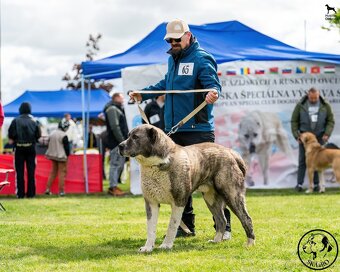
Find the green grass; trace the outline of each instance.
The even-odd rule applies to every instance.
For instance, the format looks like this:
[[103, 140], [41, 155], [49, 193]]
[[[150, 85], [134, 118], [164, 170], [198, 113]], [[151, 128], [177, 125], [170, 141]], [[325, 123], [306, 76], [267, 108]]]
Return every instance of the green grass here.
[[[296, 253], [299, 240], [303, 234], [312, 229], [321, 228], [333, 234], [340, 244], [340, 189], [330, 189], [324, 194], [305, 195], [296, 193], [291, 190], [248, 190], [247, 195], [247, 206], [255, 227], [256, 245], [249, 249], [244, 246], [246, 238], [243, 228], [237, 218], [232, 214], [232, 233], [233, 237], [231, 241], [218, 244], [206, 243], [214, 234], [212, 218], [200, 195], [194, 195], [194, 205], [196, 216], [196, 237], [176, 239], [174, 247], [171, 251], [163, 251], [156, 248], [152, 254], [140, 254], [137, 249], [144, 244], [146, 236], [146, 221], [143, 198], [132, 196], [121, 198], [113, 198], [105, 194], [89, 195], [68, 195], [64, 198], [53, 196], [39, 196], [34, 199], [17, 200], [13, 197], [4, 197], [0, 199], [8, 211], [0, 213], [0, 271], [201, 271], [309, 271], [300, 261]], [[157, 236], [157, 245], [160, 245], [168, 223], [170, 212], [169, 206], [161, 205]], [[328, 271], [340, 271], [340, 256], [334, 265]]]

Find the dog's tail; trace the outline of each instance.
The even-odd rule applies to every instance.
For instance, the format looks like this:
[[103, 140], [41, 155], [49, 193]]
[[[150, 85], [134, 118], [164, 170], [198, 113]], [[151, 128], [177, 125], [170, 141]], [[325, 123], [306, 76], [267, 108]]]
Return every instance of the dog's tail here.
[[244, 178], [246, 177], [247, 166], [246, 165], [244, 161], [241, 157], [242, 156], [236, 156], [235, 159], [238, 165], [238, 166], [242, 173]]
[[246, 177], [246, 173], [247, 169], [246, 165], [242, 159], [241, 160], [237, 159], [237, 162], [239, 167], [242, 172], [244, 178]]

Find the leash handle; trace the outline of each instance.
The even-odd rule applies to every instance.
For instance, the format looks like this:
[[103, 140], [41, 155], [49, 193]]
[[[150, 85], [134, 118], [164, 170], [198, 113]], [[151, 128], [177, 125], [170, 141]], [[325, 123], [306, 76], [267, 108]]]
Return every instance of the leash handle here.
[[140, 108], [140, 103], [138, 101], [136, 97], [134, 97], [135, 102], [136, 102], [140, 113], [143, 120], [148, 124], [150, 124], [150, 123], [145, 113], [141, 107]]

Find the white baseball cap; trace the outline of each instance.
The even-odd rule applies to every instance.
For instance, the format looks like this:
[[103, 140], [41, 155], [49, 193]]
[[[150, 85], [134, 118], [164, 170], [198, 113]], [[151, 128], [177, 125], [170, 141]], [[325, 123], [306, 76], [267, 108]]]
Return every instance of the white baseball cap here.
[[171, 38], [176, 39], [181, 38], [184, 34], [186, 32], [190, 31], [188, 24], [184, 22], [185, 21], [179, 19], [175, 19], [167, 24], [166, 31], [167, 31], [165, 36], [163, 40]]

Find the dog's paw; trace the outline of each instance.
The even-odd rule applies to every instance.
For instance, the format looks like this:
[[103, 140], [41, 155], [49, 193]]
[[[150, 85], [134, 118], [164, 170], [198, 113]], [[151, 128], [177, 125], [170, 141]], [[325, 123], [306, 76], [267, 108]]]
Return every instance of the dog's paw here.
[[221, 240], [222, 241], [209, 240], [208, 239], [208, 243], [219, 243], [223, 241]]
[[208, 240], [208, 243], [219, 243], [223, 241], [224, 241], [224, 240], [220, 238], [216, 238], [216, 237], [212, 240]]
[[147, 253], [152, 252], [153, 248], [153, 247], [144, 246], [140, 248], [138, 252], [143, 253]]
[[159, 247], [159, 249], [167, 250], [171, 250], [173, 246], [173, 245], [162, 243]]
[[255, 245], [255, 240], [251, 238], [248, 238], [246, 245], [246, 247], [251, 247]]
[[215, 235], [213, 240], [210, 240], [207, 242], [212, 243], [218, 243], [222, 242], [223, 238], [223, 233], [217, 232]]

